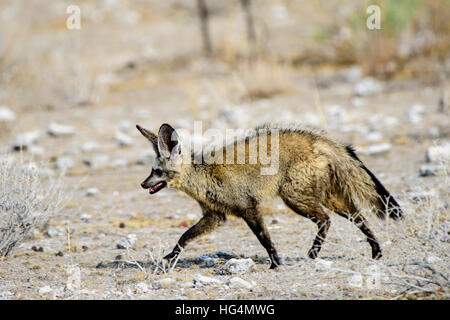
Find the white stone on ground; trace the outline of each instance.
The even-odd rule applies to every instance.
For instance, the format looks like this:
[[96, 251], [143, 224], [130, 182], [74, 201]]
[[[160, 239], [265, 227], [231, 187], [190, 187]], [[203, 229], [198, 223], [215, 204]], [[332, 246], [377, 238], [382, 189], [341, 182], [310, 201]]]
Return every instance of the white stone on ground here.
[[318, 258], [315, 263], [315, 266], [316, 270], [325, 270], [330, 269], [333, 264], [333, 261], [326, 260]]
[[170, 278], [163, 278], [165, 279], [158, 280], [153, 282], [152, 285], [153, 288], [156, 289], [168, 288], [174, 286], [176, 283], [176, 281]]
[[366, 147], [361, 150], [364, 154], [369, 156], [372, 155], [376, 155], [385, 153], [389, 152], [392, 148], [392, 145], [387, 143], [383, 143], [381, 144], [377, 144], [371, 145]]
[[98, 155], [90, 158], [84, 159], [83, 162], [89, 166], [94, 169], [100, 169], [106, 167], [107, 165], [110, 161], [110, 157], [107, 155]]
[[58, 157], [58, 159], [56, 161], [55, 166], [57, 169], [66, 170], [71, 169], [75, 166], [75, 162], [74, 161], [71, 157], [67, 156], [61, 156], [63, 157]]
[[16, 118], [15, 113], [11, 110], [8, 108], [4, 106], [0, 107], [0, 122], [11, 122], [15, 120]]
[[52, 292], [53, 291], [51, 287], [49, 286], [43, 286], [45, 287], [41, 287], [39, 290], [39, 294], [41, 295], [44, 295]]
[[445, 161], [450, 160], [450, 142], [445, 142], [441, 144], [429, 147], [426, 153], [426, 158], [427, 162], [434, 162]]
[[136, 284], [135, 288], [138, 293], [146, 293], [150, 290], [149, 289], [146, 283], [142, 282], [140, 282]]
[[119, 131], [118, 130], [114, 136], [115, 141], [120, 145], [118, 146], [124, 147], [129, 146], [133, 144], [133, 138]]
[[86, 189], [86, 193], [85, 191], [86, 196], [93, 196], [99, 194], [99, 190], [96, 188], [90, 188]]
[[97, 151], [101, 148], [100, 147], [97, 142], [93, 141], [87, 141], [80, 146], [80, 150], [83, 152], [90, 152]]
[[128, 234], [125, 239], [121, 239], [116, 242], [116, 248], [119, 249], [128, 249], [132, 247], [137, 241], [137, 236], [134, 234]]
[[419, 176], [424, 177], [438, 175], [442, 170], [443, 172], [443, 166], [439, 165], [423, 165], [419, 167]]
[[230, 288], [235, 289], [233, 288], [237, 288], [252, 289], [256, 284], [256, 283], [252, 281], [253, 282], [249, 282], [242, 279], [238, 277], [235, 277], [228, 279], [225, 284], [226, 285]]
[[34, 144], [42, 137], [42, 133], [38, 130], [34, 131], [31, 131], [27, 132], [17, 135], [13, 143], [13, 148], [16, 150], [23, 148], [25, 149]]
[[381, 86], [379, 81], [373, 78], [369, 77], [368, 77], [361, 80], [355, 84], [354, 91], [355, 95], [360, 96], [367, 96], [375, 94], [381, 91]]
[[237, 259], [233, 258], [229, 260], [228, 260], [222, 268], [222, 270], [226, 271], [232, 274], [243, 274], [254, 268], [255, 264], [252, 259], [248, 258], [249, 259]]
[[58, 137], [59, 136], [68, 136], [74, 134], [75, 132], [74, 128], [70, 126], [58, 124], [56, 123], [52, 123], [48, 126], [47, 131], [47, 133], [52, 136]]
[[200, 286], [204, 285], [203, 286], [215, 285], [222, 284], [222, 281], [212, 278], [204, 276], [200, 274], [196, 274], [193, 278], [193, 284], [196, 286], [200, 285]]

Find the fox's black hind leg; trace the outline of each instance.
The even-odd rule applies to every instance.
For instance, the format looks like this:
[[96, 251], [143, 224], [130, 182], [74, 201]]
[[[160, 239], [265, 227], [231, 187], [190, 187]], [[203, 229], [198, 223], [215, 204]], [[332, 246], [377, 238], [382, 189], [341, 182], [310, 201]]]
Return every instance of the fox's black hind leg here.
[[366, 220], [363, 216], [358, 213], [356, 213], [350, 217], [349, 216], [348, 214], [341, 212], [337, 212], [340, 216], [344, 217], [352, 221], [364, 234], [367, 238], [367, 240], [371, 247], [372, 251], [372, 258], [377, 260], [381, 258], [382, 257], [382, 253], [381, 248], [374, 234], [369, 228], [367, 225], [367, 221]]
[[270, 238], [270, 236], [266, 228], [262, 216], [255, 210], [251, 210], [254, 212], [250, 212], [250, 210], [246, 210], [246, 213], [242, 215], [242, 217], [261, 243], [266, 250], [269, 256], [271, 263], [270, 269], [274, 269], [278, 267], [281, 263], [276, 250]]
[[317, 258], [318, 254], [325, 239], [330, 226], [330, 220], [329, 216], [325, 213], [319, 205], [315, 205], [312, 198], [310, 202], [312, 204], [308, 206], [301, 202], [294, 199], [285, 197], [283, 199], [287, 206], [291, 209], [298, 214], [310, 219], [312, 221], [318, 226], [318, 232], [312, 246], [308, 252], [308, 256], [312, 259]]

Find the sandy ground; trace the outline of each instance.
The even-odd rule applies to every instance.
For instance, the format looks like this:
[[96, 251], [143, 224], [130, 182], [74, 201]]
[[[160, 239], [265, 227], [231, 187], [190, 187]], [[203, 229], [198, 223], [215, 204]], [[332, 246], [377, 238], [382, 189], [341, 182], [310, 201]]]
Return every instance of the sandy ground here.
[[[43, 72], [43, 84], [26, 89], [32, 80], [25, 74], [25, 79], [4, 89], [4, 104], [14, 111], [17, 119], [0, 124], [0, 144], [7, 152], [18, 133], [39, 130], [44, 134], [37, 142], [33, 161], [49, 169], [57, 176], [64, 171], [56, 167], [59, 159], [65, 157], [74, 162], [61, 176], [66, 186], [68, 199], [63, 210], [51, 217], [47, 225], [35, 231], [8, 258], [0, 260], [0, 299], [332, 299], [449, 298], [450, 243], [449, 232], [448, 175], [442, 172], [430, 177], [419, 177], [419, 167], [426, 164], [425, 155], [428, 147], [450, 140], [450, 110], [438, 111], [439, 98], [450, 89], [450, 81], [433, 76], [416, 79], [377, 81], [373, 92], [358, 94], [358, 86], [364, 86], [365, 76], [351, 77], [354, 67], [314, 69], [287, 67], [265, 61], [243, 62], [232, 66], [218, 61], [199, 58], [185, 63], [177, 62], [177, 48], [188, 54], [199, 48], [191, 44], [187, 30], [176, 45], [160, 39], [176, 34], [179, 30], [156, 18], [146, 24], [142, 22], [114, 29], [88, 27], [65, 38], [65, 32], [48, 28], [32, 39], [61, 37], [62, 44], [73, 43], [73, 52], [54, 47], [53, 57], [36, 53], [36, 64], [50, 61], [49, 72]], [[152, 196], [138, 186], [151, 171], [152, 148], [134, 127], [137, 123], [156, 131], [163, 122], [190, 129], [194, 120], [201, 120], [205, 128], [249, 128], [266, 121], [293, 121], [326, 129], [335, 139], [355, 145], [364, 162], [396, 197], [404, 208], [406, 219], [402, 222], [384, 221], [368, 216], [370, 226], [382, 244], [383, 258], [379, 261], [370, 260], [370, 248], [358, 228], [334, 214], [330, 232], [317, 260], [308, 259], [307, 254], [317, 230], [313, 223], [287, 209], [279, 199], [264, 204], [265, 220], [284, 264], [276, 270], [270, 270], [266, 252], [242, 220], [232, 218], [214, 232], [193, 242], [185, 249], [178, 264], [171, 270], [156, 272], [151, 257], [170, 250], [184, 231], [200, 218], [201, 212], [196, 202], [179, 192], [166, 189]], [[215, 260], [213, 266], [197, 261], [197, 257], [221, 250], [239, 258], [251, 258], [256, 266], [244, 274], [222, 274], [221, 268], [229, 257]], [[45, 133], [51, 123], [71, 126], [73, 133], [66, 136], [52, 136]], [[75, 64], [66, 73], [53, 69], [59, 54]], [[252, 288], [234, 288], [224, 284], [235, 275], [252, 284]], [[222, 283], [207, 285], [194, 284], [193, 278], [197, 274], [217, 279]], [[132, 234], [137, 240], [128, 251], [117, 247], [117, 242]], [[370, 154], [368, 146], [389, 144], [387, 152]], [[118, 131], [132, 139], [128, 146], [121, 146], [115, 137]], [[62, 80], [65, 99], [50, 91]], [[173, 60], [172, 64], [162, 64], [142, 52]], [[98, 145], [92, 150], [82, 149], [87, 142]], [[186, 19], [184, 27], [195, 25], [195, 20]], [[98, 188], [98, 193], [86, 195], [89, 188]], [[114, 34], [99, 45], [97, 39]], [[199, 43], [196, 29], [191, 38]]]

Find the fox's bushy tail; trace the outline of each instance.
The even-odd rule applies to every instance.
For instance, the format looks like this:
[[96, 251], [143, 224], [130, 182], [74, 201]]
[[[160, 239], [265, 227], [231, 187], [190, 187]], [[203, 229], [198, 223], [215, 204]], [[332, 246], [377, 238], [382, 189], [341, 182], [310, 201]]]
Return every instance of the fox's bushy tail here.
[[391, 219], [397, 220], [403, 217], [403, 213], [401, 207], [393, 197], [376, 177], [363, 163], [357, 156], [352, 146], [348, 145], [346, 148], [347, 152], [353, 159], [357, 161], [362, 169], [368, 174], [372, 181], [375, 187], [376, 192], [378, 195], [375, 199], [371, 199], [372, 204], [376, 207], [376, 213], [379, 218], [385, 219], [387, 213]]

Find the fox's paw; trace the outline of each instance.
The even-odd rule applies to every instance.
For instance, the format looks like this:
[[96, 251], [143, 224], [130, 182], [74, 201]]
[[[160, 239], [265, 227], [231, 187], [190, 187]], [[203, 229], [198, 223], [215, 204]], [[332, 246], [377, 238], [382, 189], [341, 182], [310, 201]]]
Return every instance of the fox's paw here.
[[178, 257], [179, 253], [180, 252], [174, 251], [172, 251], [172, 252], [165, 256], [164, 257], [163, 259], [170, 261], [176, 259]]
[[382, 256], [381, 250], [377, 250], [379, 251], [373, 251], [372, 254], [372, 258], [375, 260], [379, 260]]
[[308, 254], [309, 258], [314, 259], [316, 259], [318, 256], [319, 250], [316, 248], [315, 247], [311, 248], [308, 252]]

